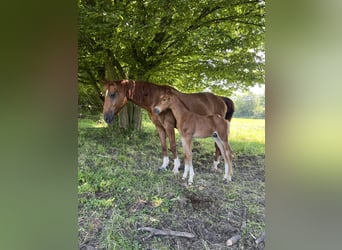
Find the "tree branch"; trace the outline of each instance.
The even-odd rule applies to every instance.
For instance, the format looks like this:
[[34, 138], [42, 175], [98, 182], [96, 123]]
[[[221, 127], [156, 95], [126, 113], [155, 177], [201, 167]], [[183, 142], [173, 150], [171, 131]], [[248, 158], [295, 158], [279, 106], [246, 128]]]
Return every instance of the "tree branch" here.
[[235, 235], [233, 236], [227, 240], [226, 244], [227, 246], [231, 246], [237, 243], [241, 238], [241, 236], [239, 235]]
[[169, 236], [173, 236], [190, 238], [194, 238], [195, 236], [194, 234], [186, 232], [182, 232], [170, 230], [168, 229], [162, 230], [149, 227], [141, 227], [143, 228], [138, 228], [138, 231], [147, 231], [151, 232], [148, 236], [144, 237], [144, 241], [145, 240], [151, 237], [156, 235]]

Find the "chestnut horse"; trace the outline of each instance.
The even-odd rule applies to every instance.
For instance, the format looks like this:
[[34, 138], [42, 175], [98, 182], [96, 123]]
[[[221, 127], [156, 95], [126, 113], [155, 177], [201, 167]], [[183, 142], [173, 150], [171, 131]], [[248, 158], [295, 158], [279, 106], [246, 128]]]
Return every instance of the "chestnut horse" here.
[[[115, 116], [124, 106], [128, 100], [132, 102], [148, 111], [149, 117], [155, 125], [157, 129], [161, 143], [163, 156], [163, 162], [160, 169], [166, 169], [169, 163], [169, 159], [167, 153], [166, 136], [169, 138], [171, 149], [174, 159], [174, 173], [177, 173], [180, 162], [177, 154], [174, 127], [176, 129], [176, 121], [171, 111], [167, 110], [159, 115], [154, 114], [153, 108], [159, 101], [160, 96], [168, 90], [172, 90], [189, 108], [193, 112], [200, 114], [218, 114], [230, 121], [234, 112], [234, 105], [231, 99], [214, 95], [210, 93], [204, 93], [184, 94], [169, 86], [165, 85], [158, 85], [148, 82], [128, 80], [123, 80], [111, 81], [107, 80], [102, 82], [106, 91], [103, 109], [104, 120], [108, 123], [113, 122]], [[213, 168], [216, 169], [219, 162], [220, 151], [215, 144], [216, 150]]]
[[193, 182], [194, 172], [192, 162], [192, 137], [202, 138], [213, 137], [216, 144], [219, 148], [222, 156], [223, 156], [225, 164], [224, 180], [229, 181], [231, 180], [232, 172], [231, 151], [228, 143], [229, 125], [229, 121], [227, 121], [221, 116], [217, 114], [211, 115], [201, 115], [190, 111], [188, 107], [170, 90], [160, 97], [160, 101], [154, 108], [154, 113], [159, 114], [167, 109], [171, 109], [177, 123], [177, 128], [180, 134], [183, 148], [185, 165], [183, 177], [181, 177], [185, 180], [189, 172], [189, 177], [188, 181], [190, 186]]

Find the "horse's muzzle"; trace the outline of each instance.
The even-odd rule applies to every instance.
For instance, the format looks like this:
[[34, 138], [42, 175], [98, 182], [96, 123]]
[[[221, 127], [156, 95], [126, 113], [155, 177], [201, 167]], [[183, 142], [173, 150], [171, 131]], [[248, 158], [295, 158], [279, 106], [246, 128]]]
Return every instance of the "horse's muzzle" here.
[[154, 113], [159, 114], [160, 113], [160, 109], [156, 107], [153, 109]]
[[114, 118], [114, 114], [110, 113], [105, 113], [104, 115], [104, 119], [107, 124], [111, 124], [113, 122]]

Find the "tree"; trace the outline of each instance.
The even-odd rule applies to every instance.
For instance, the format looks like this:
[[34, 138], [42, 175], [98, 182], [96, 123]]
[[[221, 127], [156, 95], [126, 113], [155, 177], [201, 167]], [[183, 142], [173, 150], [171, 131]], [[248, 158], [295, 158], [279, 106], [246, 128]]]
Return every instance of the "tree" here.
[[[139, 0], [135, 1], [125, 0], [79, 0], [79, 79], [82, 84], [89, 84], [95, 88], [100, 78], [115, 79], [127, 78], [151, 81], [157, 83], [169, 84], [183, 91], [200, 91], [207, 89], [219, 94], [227, 95], [239, 88], [246, 88], [257, 83], [264, 83], [264, 22], [265, 1], [261, 0], [154, 0]], [[138, 113], [138, 108], [131, 106], [132, 114], [127, 113], [128, 117]]]
[[249, 91], [247, 91], [240, 94], [238, 94], [233, 98], [235, 103], [235, 110], [234, 117], [255, 118], [265, 118], [265, 95], [257, 94], [255, 94]]

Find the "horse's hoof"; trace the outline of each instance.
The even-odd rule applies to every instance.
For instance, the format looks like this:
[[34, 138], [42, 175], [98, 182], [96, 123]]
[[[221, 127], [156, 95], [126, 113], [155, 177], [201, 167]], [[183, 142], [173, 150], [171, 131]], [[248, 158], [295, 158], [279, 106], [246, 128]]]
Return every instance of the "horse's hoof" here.
[[161, 167], [157, 169], [159, 170], [157, 171], [163, 172], [167, 170], [167, 168], [163, 168]]
[[227, 177], [229, 178], [223, 178], [223, 182], [227, 184], [230, 182], [231, 182], [231, 177]]

